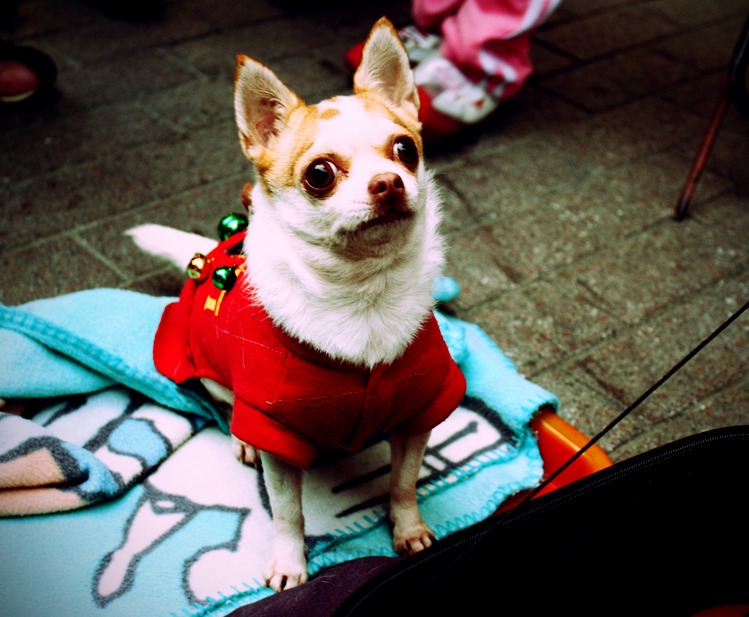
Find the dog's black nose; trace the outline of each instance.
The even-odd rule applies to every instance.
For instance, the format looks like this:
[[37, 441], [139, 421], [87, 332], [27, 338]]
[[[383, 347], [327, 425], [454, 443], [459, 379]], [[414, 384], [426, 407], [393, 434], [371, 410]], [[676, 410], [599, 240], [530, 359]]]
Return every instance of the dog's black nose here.
[[404, 184], [402, 179], [398, 174], [391, 172], [375, 175], [370, 181], [368, 186], [368, 190], [374, 201], [380, 204], [397, 204], [401, 202], [405, 192]]

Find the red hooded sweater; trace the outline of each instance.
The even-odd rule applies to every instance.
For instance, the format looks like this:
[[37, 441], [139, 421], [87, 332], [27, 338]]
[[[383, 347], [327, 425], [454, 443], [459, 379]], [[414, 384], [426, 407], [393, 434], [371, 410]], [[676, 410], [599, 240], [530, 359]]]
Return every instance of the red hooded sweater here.
[[[465, 393], [466, 383], [463, 375], [451, 357], [433, 315], [429, 317], [401, 357], [390, 365], [378, 365], [371, 369], [351, 363], [337, 360], [290, 336], [274, 324], [263, 308], [253, 297], [253, 291], [244, 271], [245, 256], [237, 253], [245, 236], [242, 232], [223, 242], [207, 256], [208, 261], [199, 278], [187, 281], [178, 301], [165, 308], [154, 342], [154, 359], [157, 370], [177, 383], [194, 378], [208, 377], [232, 391], [235, 397], [231, 431], [239, 439], [302, 468], [310, 467], [319, 444], [339, 446], [351, 451], [359, 450], [374, 433], [395, 428], [406, 434], [424, 433], [442, 422], [459, 404]], [[211, 281], [213, 271], [220, 266], [237, 267], [238, 279], [231, 291], [221, 291]]]

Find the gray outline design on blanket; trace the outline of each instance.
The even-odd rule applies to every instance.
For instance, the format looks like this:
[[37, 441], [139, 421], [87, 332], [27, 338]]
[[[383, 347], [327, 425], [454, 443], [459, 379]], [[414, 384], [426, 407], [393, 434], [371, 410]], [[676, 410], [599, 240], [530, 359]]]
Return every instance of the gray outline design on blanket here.
[[[247, 535], [253, 527], [251, 518], [262, 523], [270, 520], [270, 511], [261, 474], [252, 473], [258, 481], [254, 504], [248, 502], [249, 507], [238, 507], [220, 503], [197, 502], [201, 495], [181, 494], [159, 478], [157, 473], [143, 483], [145, 491], [123, 528], [121, 543], [106, 555], [98, 565], [92, 583], [92, 594], [98, 606], [104, 607], [128, 592], [136, 583], [139, 563], [168, 539], [179, 533], [203, 512], [232, 515], [235, 520], [225, 519], [234, 532], [224, 533], [222, 541], [204, 545], [182, 562], [182, 585], [185, 596], [192, 605], [206, 606], [211, 603], [204, 590], [197, 590], [191, 582], [193, 568], [204, 568], [220, 559], [228, 569], [231, 562], [239, 563], [258, 551], [253, 537]], [[437, 442], [433, 442], [428, 449], [419, 484], [424, 485], [449, 475], [453, 470], [480, 455], [504, 445], [516, 447], [516, 437], [499, 416], [480, 399], [466, 397], [460, 407], [469, 415]], [[347, 494], [373, 493], [369, 489], [382, 486], [391, 468], [385, 459], [372, 469], [358, 470], [355, 477], [345, 477], [349, 464], [339, 471], [338, 479], [328, 484], [332, 505], [323, 524], [311, 524], [317, 528], [336, 529], [339, 525], [343, 527], [358, 513], [385, 511], [388, 495], [374, 490], [374, 497], [353, 503]], [[353, 455], [335, 455], [323, 461], [323, 467], [333, 466], [349, 456], [354, 461], [360, 453], [362, 459], [371, 459], [371, 449], [382, 446], [387, 436], [381, 435], [372, 439], [361, 452]], [[323, 551], [338, 539], [329, 533], [321, 535], [309, 534], [305, 540], [312, 554], [319, 542]], [[451, 458], [444, 452], [460, 441], [481, 438], [470, 451], [462, 451], [460, 458]], [[479, 438], [479, 425], [489, 425], [494, 431], [484, 430]], [[248, 579], [244, 584], [256, 582]]]
[[[172, 495], [162, 492], [148, 482], [144, 483], [145, 491], [125, 526], [123, 541], [117, 548], [106, 555], [99, 564], [94, 575], [92, 587], [92, 594], [97, 605], [102, 608], [127, 592], [135, 583], [137, 564], [166, 540], [177, 533], [203, 511], [208, 510], [231, 513], [237, 515], [237, 532], [231, 541], [205, 547], [185, 562], [183, 569], [183, 589], [190, 602], [199, 602], [189, 588], [188, 577], [189, 569], [202, 553], [221, 548], [236, 550], [239, 540], [239, 533], [243, 523], [250, 513], [249, 509], [217, 505], [208, 507], [200, 505], [185, 497]], [[140, 536], [139, 532], [146, 532], [156, 529], [158, 535], [152, 534], [151, 543], [137, 551], [138, 542], [143, 538], [133, 539], [133, 536]], [[101, 584], [110, 584], [108, 572], [120, 582], [107, 593], [101, 593]], [[154, 520], [160, 516], [168, 520], [157, 521], [162, 525], [153, 525]], [[113, 567], [121, 571], [120, 575], [111, 572]]]

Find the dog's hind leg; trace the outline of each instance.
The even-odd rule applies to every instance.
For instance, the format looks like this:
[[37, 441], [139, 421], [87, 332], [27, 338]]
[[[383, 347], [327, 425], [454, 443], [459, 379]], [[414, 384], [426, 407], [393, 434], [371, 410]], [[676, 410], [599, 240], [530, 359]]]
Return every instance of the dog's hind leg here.
[[404, 435], [391, 430], [390, 437], [392, 471], [390, 481], [390, 518], [393, 525], [393, 549], [400, 555], [412, 555], [432, 545], [435, 539], [434, 534], [422, 519], [416, 499], [416, 484], [430, 432], [414, 435]]
[[302, 509], [302, 470], [265, 452], [261, 452], [265, 483], [270, 499], [275, 534], [271, 556], [264, 569], [265, 584], [276, 591], [295, 587], [307, 581], [307, 564], [304, 537], [304, 519]]

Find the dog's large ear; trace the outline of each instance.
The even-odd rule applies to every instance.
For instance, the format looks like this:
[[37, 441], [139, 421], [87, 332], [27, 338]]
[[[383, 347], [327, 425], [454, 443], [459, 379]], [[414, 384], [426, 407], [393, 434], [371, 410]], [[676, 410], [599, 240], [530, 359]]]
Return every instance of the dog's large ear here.
[[375, 24], [363, 49], [362, 61], [354, 76], [354, 91], [358, 93], [364, 91], [374, 91], [396, 106], [410, 108], [415, 116], [418, 112], [419, 100], [407, 54], [401, 40], [392, 24], [387, 18], [383, 17]]
[[235, 77], [234, 101], [236, 120], [239, 130], [240, 142], [245, 155], [252, 160], [258, 158], [271, 139], [285, 126], [292, 111], [304, 104], [299, 98], [280, 81], [270, 69], [246, 56], [241, 55], [237, 56], [237, 65]]

